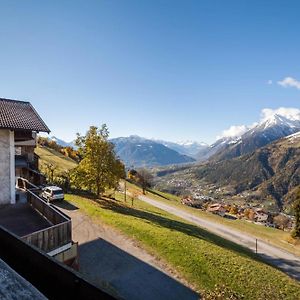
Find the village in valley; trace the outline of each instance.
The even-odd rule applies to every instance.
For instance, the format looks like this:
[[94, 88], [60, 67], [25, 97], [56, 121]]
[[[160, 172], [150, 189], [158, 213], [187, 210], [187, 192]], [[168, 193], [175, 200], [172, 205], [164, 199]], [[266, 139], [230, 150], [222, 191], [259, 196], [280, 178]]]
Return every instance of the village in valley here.
[[220, 201], [216, 202], [212, 197], [204, 196], [192, 197], [194, 196], [187, 196], [182, 198], [181, 203], [188, 206], [215, 214], [221, 217], [233, 220], [239, 219], [248, 221], [256, 224], [279, 229], [287, 231], [291, 231], [295, 224], [295, 220], [294, 216], [289, 215], [282, 213], [272, 213], [267, 211], [262, 208], [257, 204], [256, 206], [232, 204], [224, 201]]
[[[293, 215], [277, 208], [273, 200], [268, 197], [263, 195], [258, 191], [252, 190], [248, 190], [238, 193], [233, 186], [222, 186], [215, 184], [197, 180], [189, 168], [183, 167], [178, 167], [180, 176], [174, 174], [175, 165], [164, 169], [160, 168], [153, 168], [153, 174], [156, 174], [154, 181], [154, 186], [162, 191], [174, 193], [181, 197], [181, 203], [190, 207], [215, 214], [215, 215], [232, 220], [241, 219], [255, 224], [279, 229], [285, 231], [291, 231], [295, 224], [295, 219]], [[162, 173], [166, 176], [161, 176]]]

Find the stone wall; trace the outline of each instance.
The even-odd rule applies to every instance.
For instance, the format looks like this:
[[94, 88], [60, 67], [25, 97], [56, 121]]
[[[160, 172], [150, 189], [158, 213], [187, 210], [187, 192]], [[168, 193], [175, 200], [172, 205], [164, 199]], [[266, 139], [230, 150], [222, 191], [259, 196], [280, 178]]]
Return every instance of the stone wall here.
[[0, 130], [0, 205], [3, 204], [7, 204], [11, 202], [11, 192], [10, 171], [10, 131], [8, 130], [2, 130], [4, 129]]

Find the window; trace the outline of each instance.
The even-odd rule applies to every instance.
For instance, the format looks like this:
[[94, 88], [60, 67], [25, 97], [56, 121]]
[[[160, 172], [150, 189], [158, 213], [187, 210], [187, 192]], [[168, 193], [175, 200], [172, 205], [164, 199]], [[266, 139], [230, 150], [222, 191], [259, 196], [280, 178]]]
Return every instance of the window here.
[[15, 155], [21, 155], [22, 153], [22, 147], [18, 146], [20, 147], [15, 147]]

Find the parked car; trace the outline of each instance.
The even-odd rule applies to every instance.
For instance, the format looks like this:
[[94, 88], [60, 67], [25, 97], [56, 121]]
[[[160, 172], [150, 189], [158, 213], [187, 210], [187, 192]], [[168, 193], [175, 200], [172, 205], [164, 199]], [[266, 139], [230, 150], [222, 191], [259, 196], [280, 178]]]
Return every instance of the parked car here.
[[60, 200], [64, 200], [64, 194], [62, 189], [56, 186], [48, 186], [44, 188], [42, 194], [41, 194], [43, 198], [44, 198], [48, 201]]

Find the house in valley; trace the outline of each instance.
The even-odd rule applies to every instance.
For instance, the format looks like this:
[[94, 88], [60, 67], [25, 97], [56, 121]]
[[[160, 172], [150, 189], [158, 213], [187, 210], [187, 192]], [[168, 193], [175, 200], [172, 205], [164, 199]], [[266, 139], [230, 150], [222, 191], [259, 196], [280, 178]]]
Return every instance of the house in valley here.
[[254, 217], [254, 221], [260, 223], [266, 224], [269, 220], [270, 219], [269, 214], [264, 211], [263, 209], [259, 208], [258, 207], [255, 211]]
[[212, 204], [208, 206], [207, 211], [209, 212], [213, 212], [211, 213], [217, 214], [223, 217], [224, 217], [226, 213], [226, 209], [224, 205], [220, 203], [214, 203], [216, 204]]

